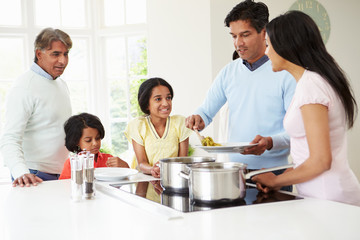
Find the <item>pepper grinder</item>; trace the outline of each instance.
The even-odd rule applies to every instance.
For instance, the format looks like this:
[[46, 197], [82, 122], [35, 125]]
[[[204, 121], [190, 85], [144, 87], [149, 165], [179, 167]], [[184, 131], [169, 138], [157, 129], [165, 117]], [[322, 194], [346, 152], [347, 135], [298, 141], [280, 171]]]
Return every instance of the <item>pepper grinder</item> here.
[[83, 163], [84, 175], [83, 194], [83, 198], [86, 199], [93, 199], [95, 195], [94, 178], [94, 154], [91, 154], [88, 150], [83, 156]]

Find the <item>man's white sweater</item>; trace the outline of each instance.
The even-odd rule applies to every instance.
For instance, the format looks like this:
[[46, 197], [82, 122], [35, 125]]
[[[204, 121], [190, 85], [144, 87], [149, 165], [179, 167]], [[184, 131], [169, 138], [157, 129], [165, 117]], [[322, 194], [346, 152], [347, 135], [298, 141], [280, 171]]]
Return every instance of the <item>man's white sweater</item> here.
[[67, 158], [68, 152], [65, 147], [65, 135], [63, 127], [64, 123], [71, 115], [71, 107], [68, 88], [65, 82], [61, 79], [50, 80], [30, 70], [15, 81], [13, 86], [9, 93], [6, 106], [6, 120], [0, 144], [0, 149], [3, 155], [4, 161], [14, 178], [16, 178], [28, 172], [30, 168], [48, 173], [61, 173], [64, 163]]

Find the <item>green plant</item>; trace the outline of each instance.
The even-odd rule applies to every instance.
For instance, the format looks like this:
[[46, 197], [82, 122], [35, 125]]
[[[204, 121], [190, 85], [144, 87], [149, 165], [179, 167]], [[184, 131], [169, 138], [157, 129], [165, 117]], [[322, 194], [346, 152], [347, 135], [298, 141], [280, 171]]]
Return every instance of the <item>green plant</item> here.
[[140, 61], [139, 61], [130, 68], [130, 75], [133, 76], [141, 76], [139, 75], [146, 76], [147, 74], [147, 53], [146, 42], [146, 38], [143, 38], [137, 41], [141, 50]]
[[195, 149], [189, 144], [188, 152], [188, 156], [192, 156], [194, 153]]
[[[147, 53], [146, 42], [146, 38], [143, 38], [138, 41], [141, 50], [140, 61], [133, 65], [130, 69], [130, 76], [146, 76], [148, 72], [147, 69]], [[138, 90], [140, 86], [146, 79], [145, 78], [137, 79], [139, 78], [132, 80], [130, 83], [130, 103], [131, 107], [130, 108], [131, 116], [135, 118], [136, 117], [143, 115], [143, 113], [140, 108], [138, 104], [138, 98], [137, 100]]]
[[141, 110], [139, 105], [138, 102], [138, 97], [137, 99], [138, 92], [140, 85], [147, 79], [143, 78], [142, 79], [138, 79], [134, 80], [130, 83], [130, 103], [131, 107], [130, 108], [131, 115], [134, 119], [135, 118], [144, 114]]
[[102, 153], [111, 154], [113, 152], [112, 148], [106, 145], [107, 144], [102, 144], [102, 146], [99, 151]]
[[[131, 80], [129, 81], [130, 113], [131, 117], [134, 118], [141, 116], [143, 113], [139, 107], [137, 98], [139, 86], [146, 80], [147, 72], [147, 59], [146, 38], [142, 38], [137, 41], [137, 45], [140, 49], [140, 55], [138, 61], [130, 65], [129, 72], [129, 77]], [[126, 100], [123, 96], [127, 95], [126, 91], [129, 90], [123, 87], [126, 86], [126, 82], [118, 80], [114, 83], [113, 90], [111, 93], [112, 98], [114, 102], [113, 107], [110, 111], [111, 111], [111, 116], [115, 118], [127, 118], [128, 104]], [[122, 121], [123, 122], [113, 123], [111, 129], [112, 141], [112, 153], [119, 155], [125, 152], [128, 148], [128, 142], [123, 133], [128, 122]]]

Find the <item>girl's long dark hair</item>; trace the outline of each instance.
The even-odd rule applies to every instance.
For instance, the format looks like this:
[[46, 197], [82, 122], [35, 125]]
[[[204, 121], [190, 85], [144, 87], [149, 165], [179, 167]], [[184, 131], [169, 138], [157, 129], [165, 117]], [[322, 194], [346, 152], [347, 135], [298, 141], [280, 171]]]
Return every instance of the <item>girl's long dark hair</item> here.
[[316, 24], [311, 17], [300, 11], [290, 11], [282, 15], [281, 15], [267, 24], [266, 29], [267, 34], [274, 49], [280, 56], [289, 61], [304, 68], [319, 74], [328, 82], [340, 98], [345, 110], [347, 123], [349, 128], [353, 127], [357, 111], [357, 104], [351, 87], [343, 71], [339, 66], [331, 55], [327, 51], [319, 30]]
[[155, 78], [150, 78], [145, 81], [140, 85], [138, 93], [138, 101], [140, 108], [145, 114], [150, 115], [150, 112], [148, 108], [149, 107], [149, 103], [153, 88], [157, 87], [158, 86], [164, 86], [168, 88], [170, 92], [171, 96], [171, 99], [173, 99], [174, 95], [173, 89], [169, 83], [163, 79], [158, 77], [153, 77]]

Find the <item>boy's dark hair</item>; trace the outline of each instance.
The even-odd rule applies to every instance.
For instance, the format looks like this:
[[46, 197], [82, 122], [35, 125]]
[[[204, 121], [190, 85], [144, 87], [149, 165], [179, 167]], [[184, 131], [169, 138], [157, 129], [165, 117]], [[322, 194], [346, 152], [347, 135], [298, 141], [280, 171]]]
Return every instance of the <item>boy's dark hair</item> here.
[[148, 108], [149, 106], [149, 102], [152, 92], [153, 88], [157, 86], [164, 86], [168, 88], [170, 92], [172, 100], [174, 95], [171, 85], [163, 79], [162, 78], [154, 77], [156, 78], [151, 78], [145, 81], [140, 85], [138, 93], [138, 102], [141, 109], [145, 114], [150, 114], [150, 112]]
[[71, 152], [76, 152], [74, 153], [81, 151], [81, 150], [78, 145], [82, 135], [83, 129], [88, 127], [97, 129], [99, 133], [101, 139], [103, 139], [105, 135], [105, 131], [103, 126], [99, 118], [98, 117], [88, 113], [80, 113], [82, 114], [75, 115], [71, 117], [65, 122], [64, 127], [65, 135], [66, 133], [65, 140], [65, 145], [67, 149]]
[[260, 2], [255, 3], [253, 0], [246, 0], [238, 4], [229, 12], [224, 21], [225, 25], [229, 27], [231, 22], [234, 22], [240, 20], [246, 21], [250, 21], [251, 26], [255, 28], [258, 33], [262, 32], [261, 31], [269, 21], [269, 15], [268, 8], [264, 3]]

